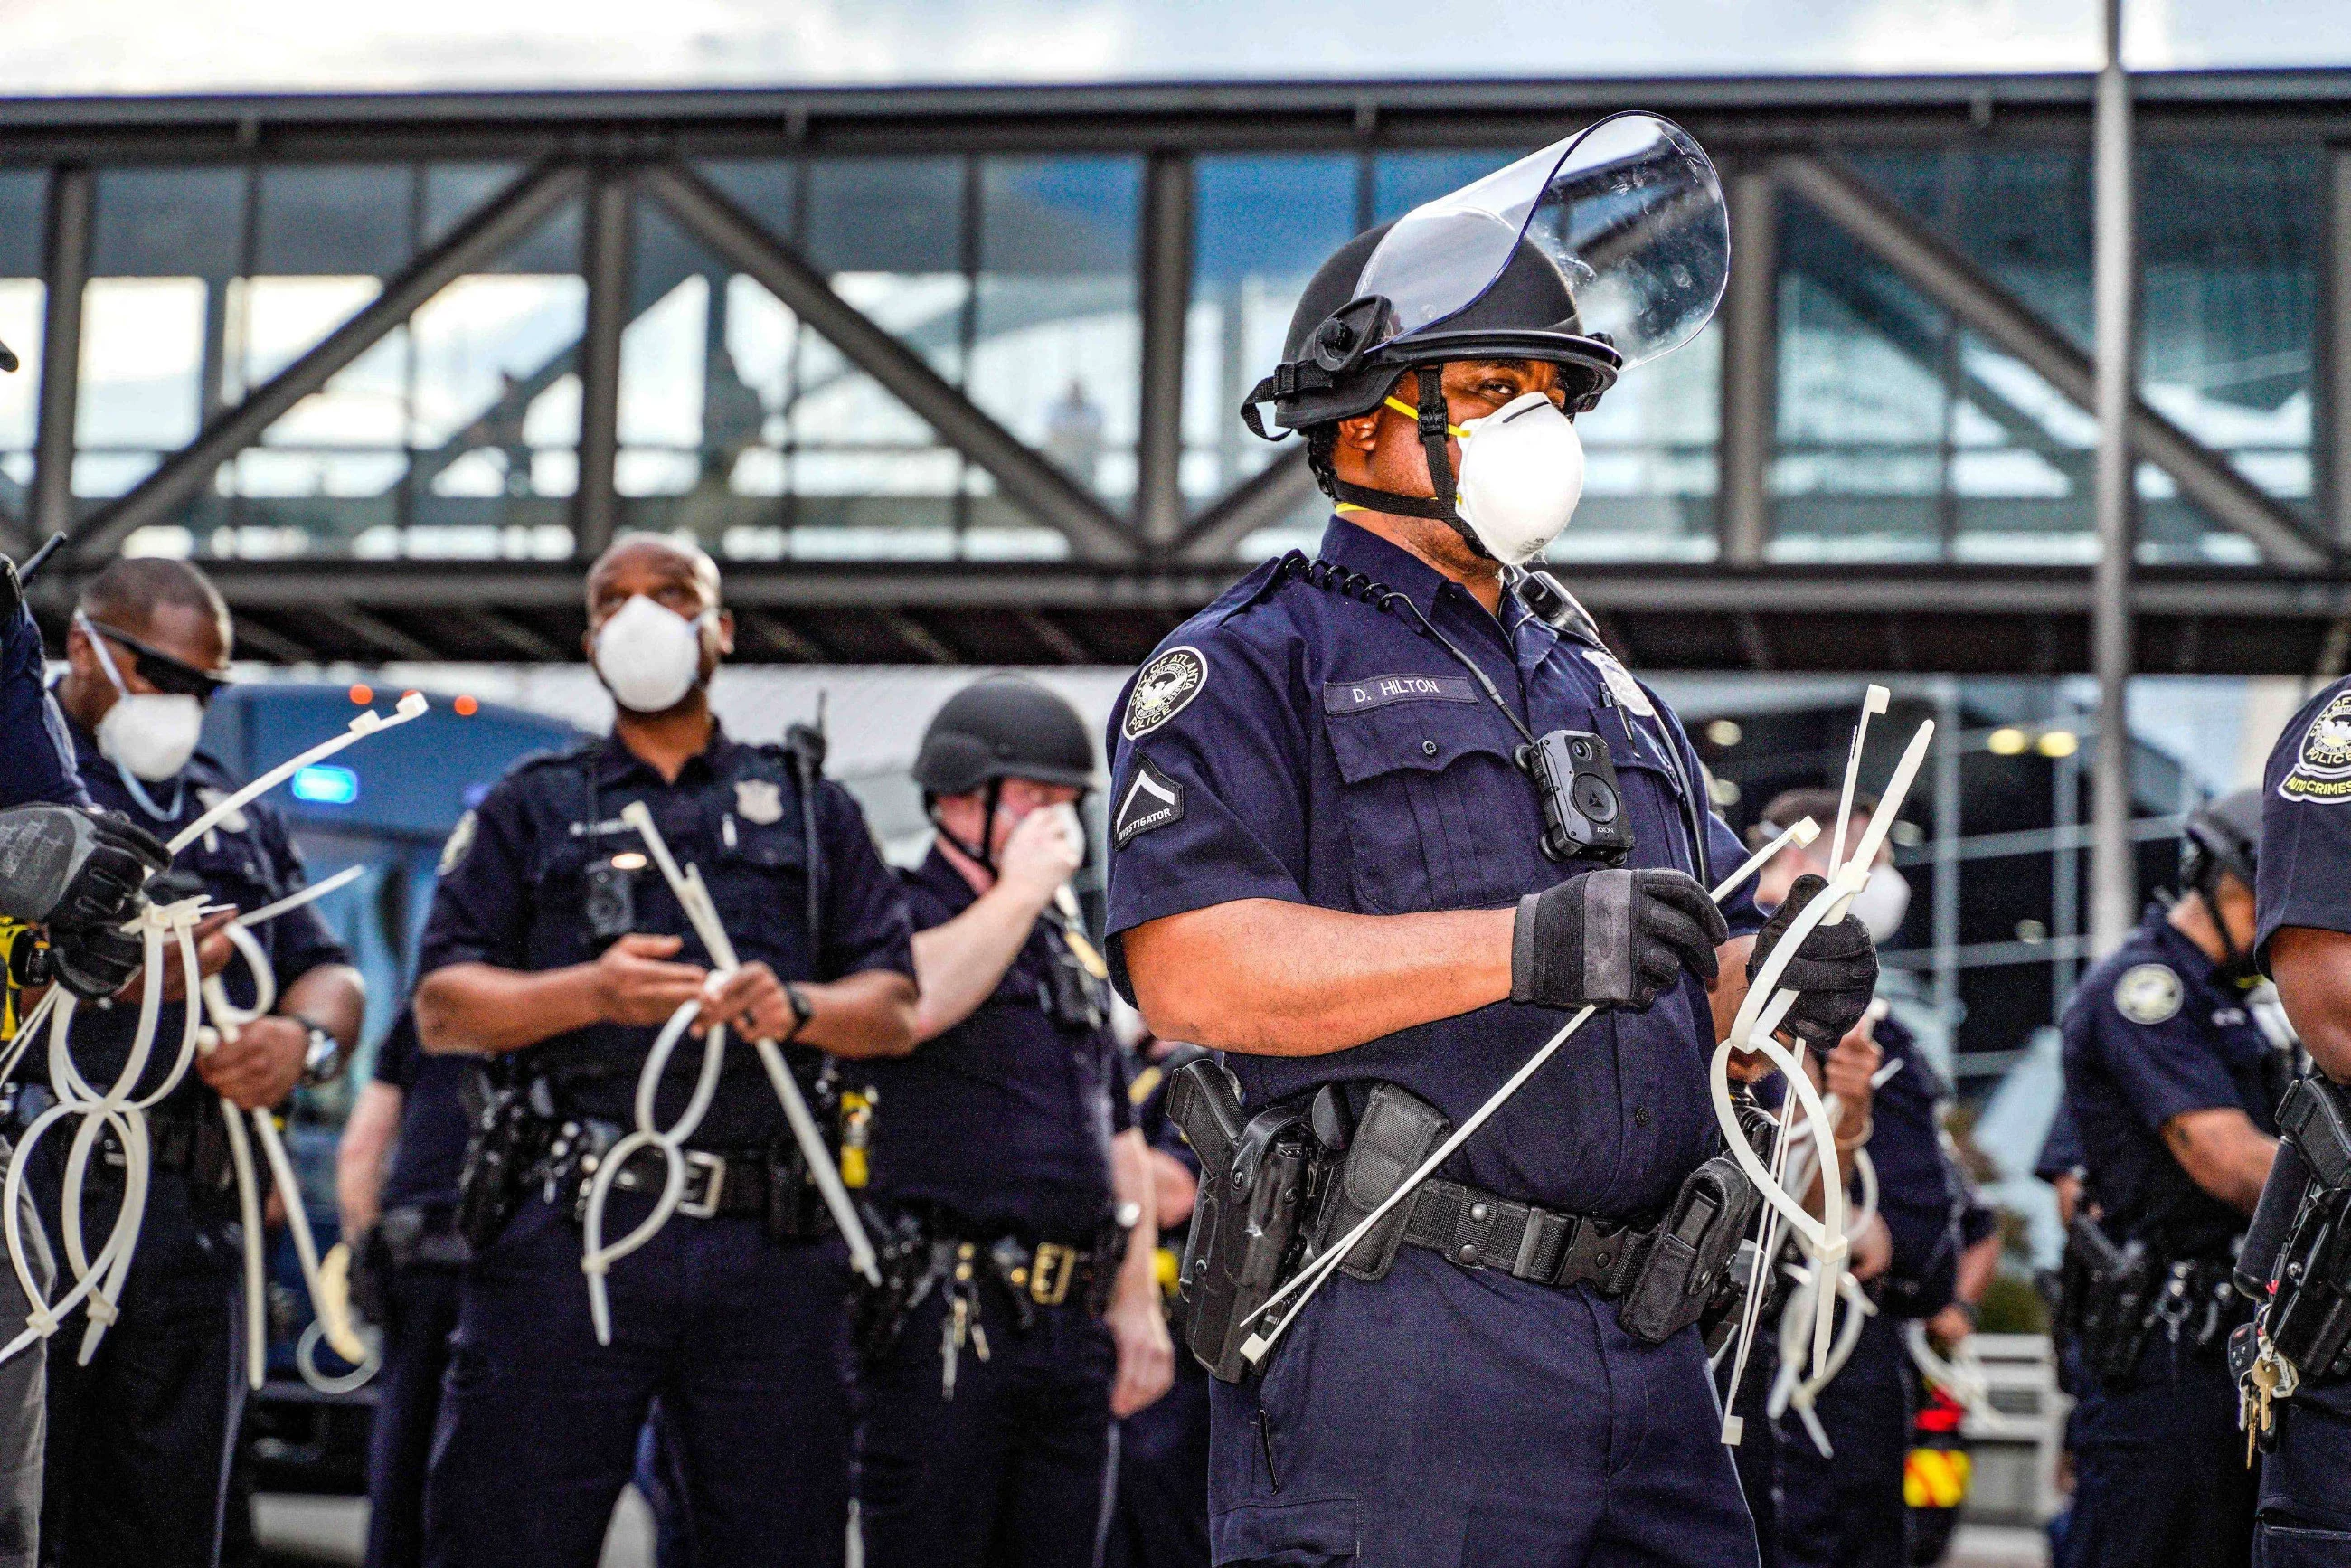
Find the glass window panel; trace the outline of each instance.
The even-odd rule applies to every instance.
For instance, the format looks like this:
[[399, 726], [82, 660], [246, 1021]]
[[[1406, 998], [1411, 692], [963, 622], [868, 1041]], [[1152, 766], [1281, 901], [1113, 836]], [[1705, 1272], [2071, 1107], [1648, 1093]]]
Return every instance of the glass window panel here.
[[1133, 158], [987, 159], [981, 172], [980, 267], [968, 392], [975, 402], [1090, 489], [1119, 507], [1132, 502], [1140, 371], [1135, 248], [1140, 213], [1141, 161]]
[[1373, 162], [1372, 222], [1375, 225], [1395, 220], [1424, 203], [1441, 197], [1515, 161], [1531, 149], [1499, 151], [1481, 149], [1382, 153]]
[[511, 185], [524, 172], [522, 165], [485, 162], [432, 164], [425, 172], [423, 207], [423, 224], [419, 244], [426, 248], [439, 242], [490, 199]]
[[1714, 504], [1721, 331], [1711, 325], [1690, 342], [1661, 358], [1637, 367], [1576, 422], [1586, 451], [1585, 487], [1574, 517], [1547, 554], [1555, 560], [1709, 559], [1718, 550]]
[[31, 452], [37, 427], [45, 289], [41, 278], [47, 178], [37, 171], [0, 171], [0, 340], [19, 357], [19, 370], [0, 376], [0, 528], [20, 525], [26, 511], [26, 487], [32, 476]]
[[198, 387], [205, 339], [207, 287], [202, 277], [94, 277], [87, 287], [83, 308], [78, 440], [85, 448], [128, 447], [161, 451], [186, 444], [198, 428]]
[[47, 174], [37, 170], [0, 170], [0, 277], [41, 277], [46, 227]]
[[1237, 417], [1240, 399], [1278, 361], [1292, 309], [1308, 278], [1329, 255], [1355, 233], [1359, 160], [1352, 154], [1204, 156], [1196, 162], [1195, 274], [1187, 336], [1184, 423], [1186, 448], [1207, 455], [1208, 462], [1184, 464], [1187, 502], [1200, 510], [1270, 461], [1277, 449], [1250, 436]]
[[96, 177], [92, 269], [93, 277], [175, 277], [192, 276], [225, 279], [239, 269], [248, 174], [242, 169], [102, 169]]
[[701, 163], [698, 172], [775, 235], [789, 242], [796, 241], [799, 229], [798, 163], [784, 160], [723, 160]]
[[946, 380], [961, 385], [967, 337], [971, 329], [965, 225], [966, 160], [958, 158], [820, 160], [810, 164], [805, 252], [812, 264], [830, 275], [836, 290], [924, 358]]
[[409, 261], [418, 174], [412, 167], [371, 165], [271, 166], [262, 170], [253, 270], [259, 275], [277, 275], [381, 277], [396, 272]]

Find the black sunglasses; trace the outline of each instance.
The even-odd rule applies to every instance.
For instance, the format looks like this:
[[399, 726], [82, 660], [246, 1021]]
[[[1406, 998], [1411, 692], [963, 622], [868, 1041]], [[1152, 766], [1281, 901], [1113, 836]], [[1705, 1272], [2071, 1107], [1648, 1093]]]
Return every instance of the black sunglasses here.
[[228, 684], [225, 678], [196, 667], [161, 652], [111, 626], [85, 618], [85, 626], [131, 652], [137, 673], [160, 692], [193, 696], [207, 703], [219, 689]]

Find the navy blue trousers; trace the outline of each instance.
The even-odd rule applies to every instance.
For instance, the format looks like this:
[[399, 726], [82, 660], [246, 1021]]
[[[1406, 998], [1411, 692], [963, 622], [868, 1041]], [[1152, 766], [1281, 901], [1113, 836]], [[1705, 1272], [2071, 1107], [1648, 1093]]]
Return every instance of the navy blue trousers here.
[[1115, 1495], [1102, 1568], [1203, 1568], [1210, 1560], [1207, 1506], [1210, 1377], [1178, 1340], [1175, 1381], [1166, 1396], [1120, 1423]]
[[1563, 1292], [1452, 1265], [1426, 1249], [1405, 1248], [1384, 1281], [1332, 1277], [1277, 1348], [1261, 1379], [1212, 1386], [1211, 1530], [1215, 1563], [1309, 1568], [1337, 1562], [1374, 1568], [1685, 1566], [1688, 1568], [1754, 1568], [1755, 1532], [1719, 1430], [1719, 1410], [1697, 1331], [1687, 1330], [1662, 1346], [1641, 1343], [1618, 1328], [1615, 1303], [1583, 1289]]
[[[776, 1244], [754, 1218], [673, 1219], [648, 1245], [614, 1264], [610, 1277], [613, 1343], [600, 1347], [593, 1334], [577, 1229], [549, 1206], [533, 1199], [467, 1270], [426, 1491], [427, 1561], [439, 1568], [594, 1568], [614, 1504], [636, 1468], [640, 1434], [658, 1396], [680, 1459], [698, 1568], [785, 1563], [837, 1568], [846, 1554], [849, 1443], [845, 1306], [849, 1278], [838, 1244]], [[623, 1235], [646, 1210], [643, 1197], [615, 1194], [607, 1235]]]
[[423, 1553], [423, 1508], [426, 1474], [449, 1357], [448, 1342], [459, 1317], [460, 1277], [456, 1269], [413, 1267], [388, 1270], [384, 1286], [387, 1313], [368, 1453], [369, 1527], [365, 1568], [416, 1568]]
[[1814, 1409], [1834, 1453], [1824, 1458], [1792, 1408], [1778, 1425], [1782, 1488], [1779, 1510], [1779, 1560], [1789, 1568], [1906, 1568], [1907, 1513], [1902, 1482], [1913, 1415], [1914, 1389], [1899, 1321], [1884, 1314], [1868, 1319], [1848, 1363], [1817, 1397]]
[[1113, 1452], [1110, 1397], [1116, 1356], [1109, 1331], [1076, 1302], [1036, 1309], [1036, 1322], [1027, 1333], [1019, 1333], [1001, 1291], [983, 1285], [979, 1320], [990, 1353], [985, 1361], [969, 1343], [958, 1355], [954, 1397], [943, 1395], [941, 1349], [947, 1306], [937, 1291], [913, 1312], [891, 1351], [860, 1371], [856, 1482], [864, 1560], [870, 1568], [1090, 1568], [1098, 1555]]
[[2276, 1444], [2264, 1461], [2260, 1491], [2255, 1552], [2256, 1568], [2351, 1568], [2351, 1381], [2303, 1390], [2279, 1407]]
[[2256, 1475], [2245, 1466], [2245, 1439], [2237, 1426], [2237, 1392], [2218, 1346], [2195, 1354], [2171, 1344], [2158, 1332], [2141, 1357], [2137, 1375], [2119, 1388], [2085, 1371], [2072, 1430], [2076, 1483], [2064, 1551], [2071, 1568], [2241, 1568], [2250, 1559]]

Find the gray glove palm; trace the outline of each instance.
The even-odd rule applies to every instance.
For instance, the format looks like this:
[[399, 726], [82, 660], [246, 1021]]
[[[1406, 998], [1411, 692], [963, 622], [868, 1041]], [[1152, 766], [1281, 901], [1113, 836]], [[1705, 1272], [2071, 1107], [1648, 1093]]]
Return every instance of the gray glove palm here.
[[1704, 888], [1686, 873], [1670, 869], [1593, 870], [1520, 901], [1512, 954], [1512, 1000], [1562, 1008], [1583, 1005], [1645, 1009], [1677, 983], [1685, 970], [1710, 982], [1719, 974], [1715, 949], [1729, 939], [1727, 924]]

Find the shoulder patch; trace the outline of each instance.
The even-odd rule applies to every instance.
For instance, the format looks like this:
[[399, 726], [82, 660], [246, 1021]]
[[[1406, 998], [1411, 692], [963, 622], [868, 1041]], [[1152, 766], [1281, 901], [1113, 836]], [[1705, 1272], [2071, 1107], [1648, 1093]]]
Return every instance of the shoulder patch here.
[[2318, 803], [2338, 803], [2351, 800], [2351, 689], [2346, 689], [2327, 702], [2313, 719], [2301, 741], [2294, 766], [2277, 786], [2277, 793], [2285, 800]]
[[2132, 966], [2118, 977], [2113, 993], [2116, 1008], [2128, 1020], [2143, 1026], [2155, 1026], [2168, 1021], [2180, 1011], [2184, 992], [2180, 977], [2168, 966], [2156, 961]]
[[1602, 675], [1616, 701], [1641, 717], [1656, 717], [1656, 708], [1646, 690], [1613, 654], [1602, 649], [1583, 649], [1583, 655]]
[[461, 817], [445, 843], [438, 863], [436, 875], [445, 877], [464, 861], [474, 841], [477, 828], [476, 811], [469, 809]]
[[1195, 647], [1180, 644], [1155, 656], [1138, 673], [1122, 724], [1123, 737], [1132, 741], [1165, 725], [1191, 702], [1204, 687], [1208, 672], [1204, 655]]
[[[210, 786], [197, 786], [194, 791], [203, 807], [208, 810], [216, 806], [229, 796], [232, 791]], [[246, 832], [251, 824], [246, 813], [241, 809], [231, 811], [222, 818], [218, 825], [221, 830], [232, 833]]]
[[1145, 757], [1136, 756], [1134, 773], [1118, 806], [1113, 824], [1113, 847], [1122, 849], [1141, 833], [1181, 821], [1186, 813], [1185, 791], [1181, 783], [1166, 776]]

